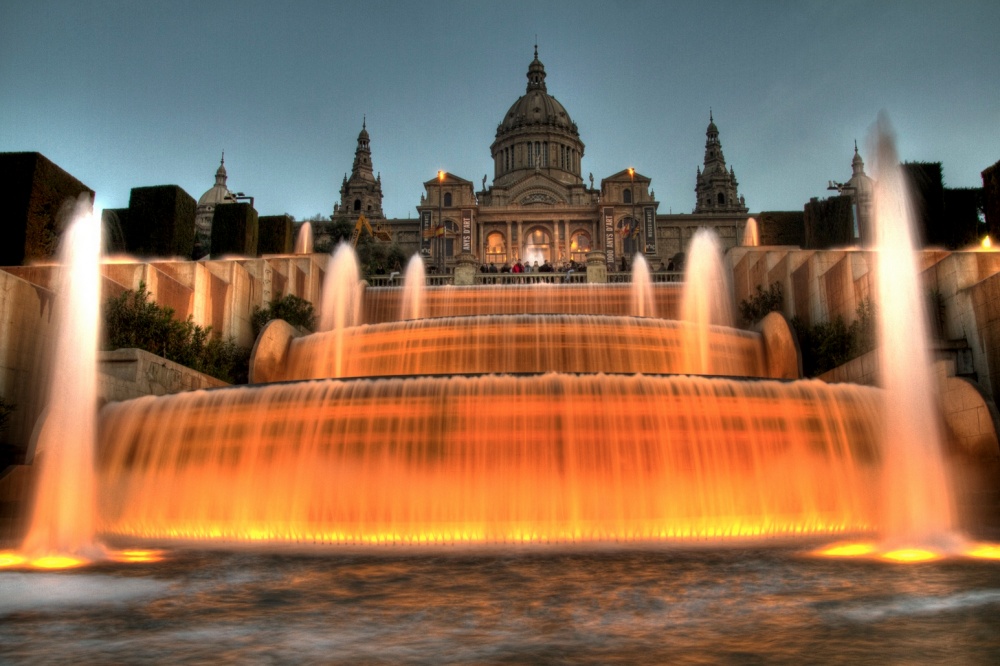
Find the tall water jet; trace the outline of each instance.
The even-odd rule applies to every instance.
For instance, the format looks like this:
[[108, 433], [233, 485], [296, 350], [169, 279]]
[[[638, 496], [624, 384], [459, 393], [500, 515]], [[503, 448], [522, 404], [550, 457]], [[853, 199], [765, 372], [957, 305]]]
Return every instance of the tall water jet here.
[[[336, 249], [327, 267], [322, 293], [319, 328], [320, 331], [333, 331], [335, 335], [335, 344], [325, 353], [334, 355], [332, 364], [338, 377], [342, 366], [343, 338], [346, 328], [356, 326], [360, 321], [362, 290], [357, 256], [353, 248], [345, 243], [340, 243]], [[330, 366], [330, 359], [319, 359], [326, 367]]]
[[101, 215], [93, 210], [89, 197], [82, 194], [76, 205], [71, 223], [64, 233], [59, 254], [61, 269], [54, 305], [56, 338], [48, 406], [36, 431], [33, 463], [39, 467], [36, 495], [29, 528], [21, 549], [25, 557], [41, 566], [65, 566], [100, 557], [104, 551], [94, 540], [96, 503], [94, 468], [94, 455], [96, 436], [98, 331], [100, 311], [100, 281]]
[[656, 317], [652, 292], [652, 280], [647, 262], [641, 254], [637, 254], [633, 260], [632, 275], [633, 315], [641, 317]]
[[878, 324], [881, 358], [881, 380], [886, 392], [883, 456], [883, 539], [890, 548], [904, 543], [909, 546], [949, 547], [952, 536], [953, 507], [943, 462], [941, 426], [937, 418], [936, 385], [932, 370], [927, 321], [913, 237], [913, 214], [905, 180], [898, 161], [891, 129], [884, 114], [879, 117], [876, 129], [876, 182], [874, 199], [877, 255]]
[[294, 247], [294, 254], [309, 254], [313, 253], [314, 247], [313, 232], [311, 222], [305, 221], [301, 226], [297, 234]]
[[418, 319], [423, 316], [425, 291], [425, 267], [423, 258], [416, 252], [408, 262], [404, 280], [401, 310], [401, 319], [405, 320]]
[[758, 225], [756, 219], [750, 216], [747, 221], [744, 231], [742, 242], [742, 246], [749, 247], [755, 247], [759, 246], [759, 234]]
[[722, 369], [714, 364], [710, 341], [709, 327], [714, 326], [732, 327], [733, 323], [730, 280], [729, 274], [725, 267], [721, 242], [715, 232], [706, 228], [699, 228], [693, 236], [687, 258], [681, 302], [681, 319], [689, 323], [692, 332], [685, 350], [689, 360], [688, 372], [695, 374], [707, 374], [720, 373]]

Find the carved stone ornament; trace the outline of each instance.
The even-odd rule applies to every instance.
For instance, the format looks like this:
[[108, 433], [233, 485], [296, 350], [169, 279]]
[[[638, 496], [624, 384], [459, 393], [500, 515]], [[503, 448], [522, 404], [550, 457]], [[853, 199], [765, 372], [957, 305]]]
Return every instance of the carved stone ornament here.
[[548, 194], [540, 192], [537, 192], [526, 195], [518, 202], [522, 205], [540, 204], [557, 204], [558, 200], [554, 197]]

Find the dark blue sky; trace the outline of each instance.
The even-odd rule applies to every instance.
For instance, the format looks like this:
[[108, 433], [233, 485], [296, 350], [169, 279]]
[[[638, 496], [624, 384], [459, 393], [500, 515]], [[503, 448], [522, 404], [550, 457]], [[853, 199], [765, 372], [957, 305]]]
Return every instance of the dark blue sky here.
[[578, 124], [586, 149], [581, 169], [599, 180], [631, 165], [651, 178], [662, 212], [691, 212], [696, 168], [702, 163], [709, 108], [714, 112], [724, 151], [751, 210], [799, 210], [811, 196], [827, 196], [826, 181], [848, 179], [855, 138], [867, 162], [866, 137], [880, 110], [887, 111], [896, 131], [903, 161], [942, 161], [948, 187], [979, 187], [981, 170], [1000, 159], [1000, 3], [995, 0], [907, 1], [491, 2], [140, 2], [0, 0], [0, 151], [40, 151], [95, 190], [102, 207], [126, 206], [131, 186], [176, 183], [196, 198], [212, 185], [221, 150], [225, 149], [230, 188], [252, 195], [261, 214], [289, 213], [299, 218], [331, 212], [344, 173], [350, 170], [363, 115], [367, 115], [375, 170], [381, 172], [387, 216], [414, 216], [424, 182], [443, 169], [480, 184], [483, 174], [493, 175], [489, 147], [505, 110], [523, 93], [536, 34], [549, 89]]

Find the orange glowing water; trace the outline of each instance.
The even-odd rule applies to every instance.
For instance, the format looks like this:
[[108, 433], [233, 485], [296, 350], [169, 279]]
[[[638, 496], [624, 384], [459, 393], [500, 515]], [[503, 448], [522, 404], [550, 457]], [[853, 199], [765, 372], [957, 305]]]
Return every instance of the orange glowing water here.
[[871, 489], [876, 473], [879, 390], [856, 386], [676, 377], [547, 374], [538, 375], [297, 382], [229, 390], [203, 391], [110, 404], [101, 411], [101, 455], [98, 463], [104, 533], [149, 538], [256, 540], [368, 544], [563, 542], [689, 539], [867, 532], [878, 523]]
[[953, 512], [952, 499], [944, 466], [942, 426], [939, 421], [924, 295], [916, 260], [912, 203], [886, 119], [880, 116], [875, 144], [877, 181], [874, 200], [878, 262], [876, 279], [881, 356], [880, 381], [886, 392], [886, 408], [883, 420], [882, 528], [888, 551], [900, 550], [899, 559], [922, 557], [916, 552], [952, 539]]
[[755, 247], [760, 245], [758, 224], [755, 218], [749, 217], [747, 221], [744, 231], [741, 245], [747, 247]]
[[[594, 373], [695, 374], [701, 371], [684, 349], [696, 332], [690, 323], [658, 319], [585, 315], [477, 315], [416, 320], [361, 326], [342, 332], [343, 352], [339, 377], [368, 377], [404, 375], [568, 372], [573, 373]], [[713, 358], [714, 375], [761, 377], [765, 368], [761, 338], [758, 334], [724, 327], [706, 327], [697, 333], [706, 336], [705, 344]], [[292, 340], [283, 372], [277, 372], [276, 381], [337, 377], [337, 360], [332, 352], [338, 342], [333, 332], [315, 334]]]
[[417, 253], [412, 256], [407, 265], [402, 296], [400, 319], [404, 320], [417, 319], [423, 317], [425, 286], [426, 276], [424, 263], [422, 257]]
[[696, 374], [723, 374], [724, 368], [720, 367], [720, 360], [713, 353], [709, 331], [712, 326], [732, 327], [733, 323], [732, 291], [727, 270], [724, 264], [721, 241], [713, 230], [701, 227], [695, 232], [689, 248], [682, 295], [680, 317], [691, 325], [684, 346], [688, 367]]
[[93, 466], [96, 433], [97, 375], [97, 339], [100, 289], [99, 262], [101, 239], [100, 213], [93, 211], [89, 197], [83, 195], [77, 203], [73, 220], [63, 237], [60, 252], [60, 284], [54, 309], [58, 323], [52, 376], [50, 380], [50, 401], [37, 429], [34, 445], [34, 464], [39, 467], [38, 478], [28, 531], [19, 551], [32, 566], [43, 568], [61, 568], [76, 566], [101, 555], [102, 549], [94, 540], [96, 499]]
[[[626, 316], [635, 316], [633, 287], [628, 284], [571, 284], [561, 285], [536, 283], [520, 285], [443, 286], [424, 289], [422, 305], [422, 316], [428, 318], [470, 315], [503, 314], [584, 314]], [[372, 324], [399, 320], [405, 293], [398, 288], [368, 287], [364, 291], [360, 322]], [[682, 283], [656, 283], [650, 285], [650, 299], [656, 316], [664, 318], [678, 318]]]
[[313, 231], [311, 222], [307, 221], [302, 223], [296, 236], [294, 247], [294, 254], [310, 254], [313, 252], [314, 244]]

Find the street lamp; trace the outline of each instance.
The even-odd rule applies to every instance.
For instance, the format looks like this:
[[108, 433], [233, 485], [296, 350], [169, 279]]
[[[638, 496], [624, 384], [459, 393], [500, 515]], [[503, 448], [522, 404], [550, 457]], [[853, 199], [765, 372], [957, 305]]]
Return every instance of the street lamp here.
[[437, 263], [439, 267], [439, 274], [443, 273], [444, 269], [444, 261], [441, 238], [443, 237], [443, 182], [445, 174], [443, 170], [438, 170], [439, 194], [439, 211], [438, 226], [435, 230], [436, 245]]
[[[634, 178], [635, 172], [634, 168], [630, 167], [628, 169], [631, 181], [631, 205], [632, 203], [631, 219], [632, 225], [636, 225], [634, 230], [630, 225], [629, 232], [630, 240], [636, 229], [638, 229], [638, 224], [635, 215], [635, 204], [636, 194], [634, 186]], [[630, 244], [630, 250], [632, 247], [630, 242]], [[637, 248], [634, 253], [637, 253]]]

